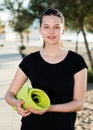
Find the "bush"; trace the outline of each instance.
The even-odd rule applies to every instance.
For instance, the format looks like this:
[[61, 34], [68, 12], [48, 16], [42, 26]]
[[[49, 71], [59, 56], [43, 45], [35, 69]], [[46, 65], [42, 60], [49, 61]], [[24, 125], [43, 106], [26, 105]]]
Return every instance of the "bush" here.
[[92, 70], [88, 70], [88, 81], [89, 83], [93, 83], [93, 71]]
[[23, 51], [27, 48], [23, 45], [19, 46], [18, 47], [19, 52], [22, 57], [23, 59], [25, 55], [23, 52]]
[[23, 45], [19, 47], [19, 50], [24, 50], [26, 47]]

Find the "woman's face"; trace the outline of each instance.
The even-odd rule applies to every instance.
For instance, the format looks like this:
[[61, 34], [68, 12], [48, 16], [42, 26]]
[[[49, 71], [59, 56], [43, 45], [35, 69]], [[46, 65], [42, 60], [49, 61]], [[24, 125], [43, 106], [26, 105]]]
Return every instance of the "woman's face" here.
[[62, 36], [64, 29], [64, 27], [61, 21], [61, 18], [58, 17], [53, 15], [48, 15], [50, 16], [46, 15], [48, 16], [43, 16], [42, 23], [40, 28], [40, 32], [42, 36], [44, 41], [45, 41], [45, 44], [58, 44]]

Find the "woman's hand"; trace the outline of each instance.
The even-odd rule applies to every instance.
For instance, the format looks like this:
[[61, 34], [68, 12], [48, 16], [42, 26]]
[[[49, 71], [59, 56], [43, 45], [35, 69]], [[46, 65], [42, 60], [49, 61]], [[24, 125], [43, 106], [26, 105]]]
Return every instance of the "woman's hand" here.
[[31, 113], [40, 115], [44, 114], [47, 110], [36, 110], [31, 107], [29, 107], [29, 109]]
[[25, 117], [31, 114], [31, 111], [29, 109], [25, 110], [22, 108], [22, 106], [24, 102], [21, 100], [17, 100], [16, 105], [16, 109], [18, 113], [19, 114], [24, 117]]

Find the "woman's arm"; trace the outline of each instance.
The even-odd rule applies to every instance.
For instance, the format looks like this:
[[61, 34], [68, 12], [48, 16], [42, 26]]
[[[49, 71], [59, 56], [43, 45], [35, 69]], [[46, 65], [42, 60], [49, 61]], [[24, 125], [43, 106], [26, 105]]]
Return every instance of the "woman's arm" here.
[[81, 110], [81, 109], [83, 105], [85, 100], [85, 96], [87, 83], [87, 69], [84, 69], [80, 71], [74, 75], [74, 82], [75, 80], [74, 85], [74, 91], [73, 100], [70, 102], [62, 104], [51, 105], [51, 106], [48, 111], [55, 112], [72, 112]]
[[[24, 84], [27, 80], [27, 77], [19, 67], [12, 82], [5, 96], [5, 101], [6, 99], [7, 103], [13, 106], [15, 106], [15, 102], [16, 104], [15, 100], [16, 102], [15, 97], [15, 96], [19, 90]], [[11, 99], [12, 97], [12, 101]]]
[[22, 107], [21, 107], [23, 103], [23, 101], [21, 100], [17, 100], [15, 97], [15, 96], [19, 90], [24, 84], [27, 80], [28, 79], [24, 72], [19, 68], [18, 69], [10, 86], [5, 96], [5, 99], [8, 104], [12, 106], [16, 106], [16, 110], [19, 111], [17, 112], [23, 116], [26, 116], [30, 114], [31, 112], [32, 111], [22, 109]]

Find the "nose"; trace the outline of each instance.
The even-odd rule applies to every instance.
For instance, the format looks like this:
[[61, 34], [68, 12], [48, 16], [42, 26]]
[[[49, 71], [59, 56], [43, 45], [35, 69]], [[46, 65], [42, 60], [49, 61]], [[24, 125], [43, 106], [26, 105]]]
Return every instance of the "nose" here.
[[50, 28], [49, 31], [49, 33], [54, 33], [54, 29], [52, 28]]

